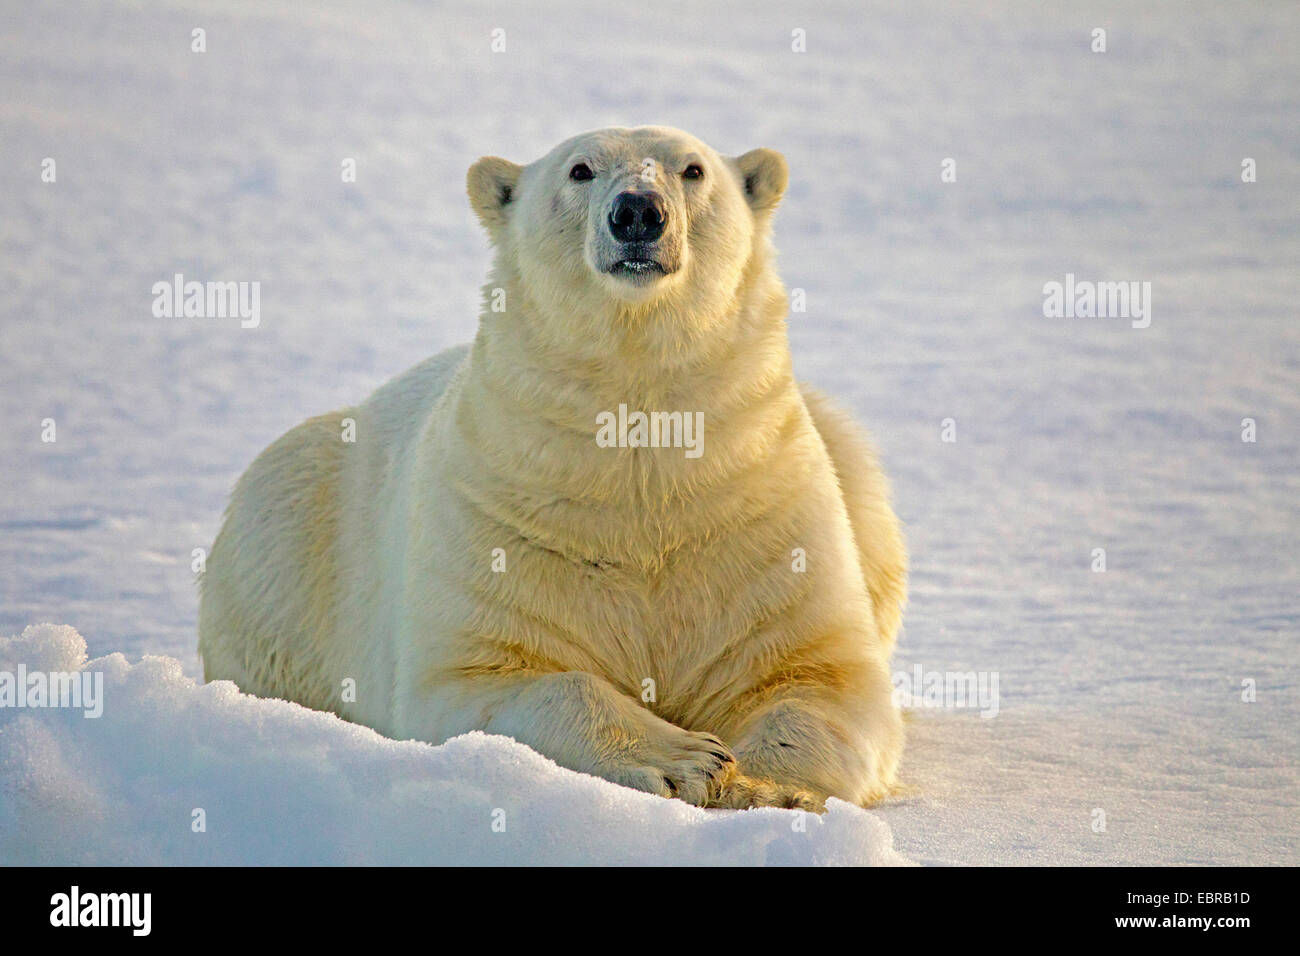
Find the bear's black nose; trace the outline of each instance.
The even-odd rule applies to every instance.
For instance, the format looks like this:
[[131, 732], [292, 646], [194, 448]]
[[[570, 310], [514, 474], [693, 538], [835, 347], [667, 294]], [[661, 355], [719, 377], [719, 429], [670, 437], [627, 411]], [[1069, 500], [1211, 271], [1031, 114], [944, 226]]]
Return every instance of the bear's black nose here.
[[614, 238], [621, 242], [645, 242], [657, 240], [664, 231], [667, 214], [666, 206], [661, 196], [654, 192], [622, 192], [614, 200], [609, 217], [609, 229]]

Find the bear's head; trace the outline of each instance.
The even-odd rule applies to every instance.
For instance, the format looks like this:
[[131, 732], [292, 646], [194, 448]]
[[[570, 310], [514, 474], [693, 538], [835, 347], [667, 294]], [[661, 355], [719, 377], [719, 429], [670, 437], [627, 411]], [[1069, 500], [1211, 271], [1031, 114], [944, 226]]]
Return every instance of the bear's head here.
[[766, 269], [770, 217], [786, 187], [789, 173], [784, 158], [774, 150], [758, 149], [733, 158], [722, 156], [690, 134], [664, 127], [600, 129], [571, 138], [534, 163], [522, 166], [497, 157], [483, 157], [470, 168], [467, 182], [470, 201], [498, 252], [492, 283], [515, 284], [528, 297], [531, 322], [561, 326], [548, 331], [596, 344], [630, 328], [655, 326], [665, 336], [697, 338], [736, 310], [744, 282], [753, 288], [755, 265]]

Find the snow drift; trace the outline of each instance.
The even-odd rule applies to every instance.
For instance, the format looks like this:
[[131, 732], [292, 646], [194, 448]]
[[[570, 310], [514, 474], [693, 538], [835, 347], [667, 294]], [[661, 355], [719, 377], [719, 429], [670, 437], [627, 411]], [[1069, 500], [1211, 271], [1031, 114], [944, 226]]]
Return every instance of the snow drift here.
[[102, 674], [102, 716], [88, 719], [78, 707], [0, 707], [0, 864], [366, 865], [371, 864], [906, 864], [893, 849], [890, 828], [870, 812], [833, 799], [824, 817], [786, 810], [708, 811], [634, 791], [563, 768], [508, 738], [474, 732], [439, 745], [387, 739], [366, 728], [291, 703], [245, 696], [230, 682], [196, 683], [172, 657], [148, 656], [133, 666], [118, 652], [88, 661], [84, 639], [71, 627], [44, 624], [26, 628], [20, 637], [0, 639], [0, 672]]

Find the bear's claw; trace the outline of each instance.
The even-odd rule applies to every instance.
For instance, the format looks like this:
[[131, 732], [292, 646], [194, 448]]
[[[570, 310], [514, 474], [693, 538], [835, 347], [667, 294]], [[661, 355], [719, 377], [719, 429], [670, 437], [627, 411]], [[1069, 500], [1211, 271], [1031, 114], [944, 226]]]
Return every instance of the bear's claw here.
[[720, 793], [728, 777], [733, 773], [736, 760], [724, 743], [713, 735], [696, 733], [673, 728], [677, 732], [667, 739], [659, 739], [639, 752], [627, 765], [610, 768], [602, 773], [606, 778], [625, 786], [666, 797], [677, 798], [697, 806], [705, 806]]
[[756, 807], [777, 807], [819, 813], [825, 812], [825, 800], [809, 791], [793, 786], [750, 777], [737, 773], [731, 776], [707, 806], [713, 808], [746, 809]]

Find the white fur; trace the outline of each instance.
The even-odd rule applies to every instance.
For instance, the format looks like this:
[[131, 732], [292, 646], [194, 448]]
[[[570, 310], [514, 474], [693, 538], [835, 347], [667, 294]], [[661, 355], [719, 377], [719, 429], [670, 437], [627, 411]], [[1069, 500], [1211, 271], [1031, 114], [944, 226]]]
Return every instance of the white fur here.
[[[439, 742], [472, 729], [507, 734], [570, 768], [699, 804], [817, 806], [828, 794], [865, 804], [890, 791], [903, 741], [887, 666], [905, 592], [906, 558], [884, 479], [857, 426], [793, 380], [785, 326], [786, 296], [771, 263], [769, 220], [787, 182], [784, 159], [765, 149], [728, 160], [685, 133], [663, 128], [601, 130], [574, 138], [525, 168], [487, 157], [469, 171], [470, 198], [497, 248], [475, 343], [432, 357], [384, 386], [361, 405], [307, 421], [268, 447], [239, 481], [207, 566], [200, 609], [200, 647], [208, 679], [231, 678], [249, 693], [293, 699], [399, 737]], [[594, 271], [609, 196], [637, 186], [663, 194], [681, 268], [643, 287]], [[679, 448], [603, 448], [595, 443], [598, 413], [629, 409], [704, 412], [705, 453], [692, 459]], [[582, 184], [568, 177], [576, 157], [593, 165], [598, 178]], [[705, 168], [698, 182], [680, 177], [688, 159]], [[341, 440], [343, 418], [356, 421], [356, 443]], [[505, 290], [505, 311], [490, 309], [496, 289]], [[647, 157], [656, 161], [653, 181], [640, 180]], [[505, 572], [493, 571], [494, 548], [504, 551]], [[356, 681], [356, 702], [344, 699], [347, 678]], [[806, 553], [806, 570], [795, 571], [794, 549]]]

